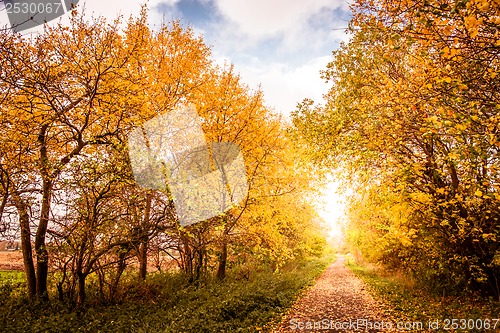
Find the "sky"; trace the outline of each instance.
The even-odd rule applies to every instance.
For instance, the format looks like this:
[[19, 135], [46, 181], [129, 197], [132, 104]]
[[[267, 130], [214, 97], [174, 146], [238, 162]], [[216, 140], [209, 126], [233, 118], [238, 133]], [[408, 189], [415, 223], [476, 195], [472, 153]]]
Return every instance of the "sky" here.
[[[253, 90], [260, 86], [264, 93], [267, 106], [287, 117], [304, 98], [310, 98], [319, 103], [331, 84], [320, 78], [320, 73], [331, 59], [331, 52], [339, 47], [340, 42], [349, 40], [345, 32], [350, 17], [349, 6], [347, 0], [149, 0], [147, 4], [149, 11], [149, 23], [153, 28], [158, 26], [164, 18], [167, 21], [180, 19], [183, 24], [191, 26], [196, 33], [203, 35], [206, 44], [211, 46], [214, 60], [221, 65], [225, 62], [232, 63], [244, 82]], [[78, 4], [87, 15], [103, 16], [110, 20], [122, 15], [127, 18], [131, 15], [138, 15], [142, 1], [99, 0], [83, 0]], [[339, 218], [342, 207], [339, 203], [334, 184], [325, 190], [324, 198], [324, 209], [320, 210], [321, 216], [331, 223]], [[0, 0], [0, 26], [9, 25], [8, 16]], [[64, 24], [67, 20], [67, 15], [48, 23], [55, 24], [60, 20]]]
[[[303, 98], [309, 98], [319, 102], [323, 94], [327, 92], [329, 85], [320, 78], [320, 70], [324, 69], [331, 58], [331, 52], [338, 47], [340, 42], [348, 39], [344, 31], [350, 16], [347, 0], [148, 0], [149, 22], [152, 27], [158, 26], [163, 18], [168, 21], [179, 19], [186, 25], [190, 25], [196, 32], [203, 35], [206, 43], [212, 47], [213, 56], [217, 63], [222, 64], [226, 61], [234, 64], [244, 82], [254, 89], [260, 85], [266, 97], [266, 105], [287, 116]], [[82, 0], [79, 4], [87, 14], [101, 15], [111, 20], [120, 15], [126, 16], [139, 14], [141, 1], [97, 0]], [[0, 26], [9, 25], [7, 14], [0, 0]], [[59, 19], [50, 22], [49, 25], [57, 23]], [[68, 19], [63, 16], [60, 20]]]
[[260, 85], [264, 92], [268, 106], [283, 114], [288, 115], [302, 99], [307, 98], [320, 101], [323, 94], [327, 92], [328, 86], [320, 76], [319, 71], [325, 68], [331, 57], [331, 52], [338, 47], [340, 42], [347, 39], [344, 29], [347, 25], [350, 16], [347, 2], [343, 0], [170, 0], [151, 4], [152, 19], [156, 20], [163, 15], [167, 19], [180, 18], [204, 36], [206, 43], [212, 47], [214, 58], [221, 63], [228, 59], [241, 74], [242, 78], [252, 89]]

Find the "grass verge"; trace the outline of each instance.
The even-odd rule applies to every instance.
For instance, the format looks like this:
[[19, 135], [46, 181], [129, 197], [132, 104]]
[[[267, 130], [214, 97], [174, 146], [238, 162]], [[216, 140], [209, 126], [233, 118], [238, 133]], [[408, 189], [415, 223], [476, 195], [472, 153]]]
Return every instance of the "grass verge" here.
[[95, 305], [73, 311], [55, 300], [48, 304], [30, 305], [14, 292], [11, 284], [7, 283], [0, 291], [0, 303], [3, 303], [0, 315], [0, 332], [135, 332], [140, 333], [173, 332], [270, 332], [303, 289], [313, 283], [315, 279], [327, 266], [334, 259], [330, 257], [289, 264], [279, 273], [264, 271], [254, 274], [248, 281], [229, 276], [224, 282], [208, 280], [198, 286], [186, 283], [180, 275], [151, 274], [147, 282], [141, 285], [135, 284], [127, 290], [127, 297], [122, 303], [113, 305]]
[[[363, 280], [379, 299], [382, 299], [387, 306], [386, 312], [391, 316], [394, 322], [409, 323], [422, 323], [422, 330], [447, 332], [476, 332], [481, 331], [500, 332], [500, 303], [493, 300], [472, 296], [440, 296], [434, 295], [397, 276], [391, 276], [379, 269], [371, 268], [351, 262], [348, 266], [354, 274]], [[428, 322], [432, 322], [431, 329]], [[488, 325], [489, 329], [485, 330]]]

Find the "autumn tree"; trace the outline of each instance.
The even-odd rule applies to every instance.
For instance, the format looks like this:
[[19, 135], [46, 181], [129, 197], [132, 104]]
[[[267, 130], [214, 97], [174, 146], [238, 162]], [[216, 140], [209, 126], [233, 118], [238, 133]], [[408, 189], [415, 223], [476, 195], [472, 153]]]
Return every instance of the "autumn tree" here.
[[[155, 50], [150, 49], [151, 34], [145, 23], [145, 11], [138, 20], [131, 20], [122, 34], [119, 20], [109, 25], [103, 19], [88, 23], [82, 16], [74, 15], [69, 28], [61, 27], [49, 29], [34, 40], [29, 40], [11, 32], [3, 31], [0, 52], [1, 71], [0, 80], [8, 97], [2, 100], [2, 116], [11, 124], [4, 129], [1, 145], [10, 149], [13, 145], [20, 150], [18, 165], [23, 165], [20, 178], [30, 182], [31, 190], [40, 193], [40, 200], [28, 201], [23, 189], [17, 189], [11, 181], [10, 197], [17, 200], [21, 212], [29, 205], [40, 208], [34, 210], [38, 219], [35, 238], [36, 266], [36, 294], [40, 297], [45, 297], [47, 285], [48, 255], [45, 240], [50, 218], [53, 191], [64, 169], [77, 156], [93, 145], [123, 144], [129, 130], [151, 117], [166, 110], [187, 93], [189, 86], [198, 84], [191, 74], [198, 73], [203, 70], [208, 48], [201, 46], [200, 41], [192, 37], [192, 32], [185, 32], [178, 24], [174, 24], [171, 30], [165, 26], [155, 37], [157, 41]], [[27, 254], [31, 243], [30, 230], [26, 224], [22, 247]], [[166, 79], [156, 84], [151, 84], [161, 74]], [[33, 271], [31, 262], [25, 262], [27, 272]], [[32, 286], [34, 277], [28, 274], [28, 285]], [[36, 216], [28, 216], [29, 221]]]
[[[56, 284], [61, 299], [82, 305], [86, 298], [86, 281], [91, 274], [97, 276], [101, 297], [111, 300], [116, 296], [122, 274], [135, 257], [140, 280], [146, 279], [151, 251], [162, 252], [177, 262], [192, 282], [206, 273], [214, 273], [221, 279], [225, 278], [227, 267], [239, 260], [242, 249], [277, 270], [288, 259], [321, 253], [323, 244], [314, 210], [309, 202], [312, 186], [310, 170], [302, 162], [302, 155], [288, 135], [284, 122], [265, 105], [262, 91], [249, 89], [231, 66], [217, 67], [210, 58], [210, 50], [193, 30], [173, 21], [152, 31], [147, 25], [144, 7], [141, 16], [124, 21], [118, 19], [110, 23], [102, 19], [89, 20], [74, 12], [69, 27], [48, 28], [36, 38], [28, 39], [9, 31], [0, 31], [0, 216], [4, 222], [9, 215], [19, 222], [28, 290], [31, 298], [47, 299], [47, 283], [49, 266], [58, 271]], [[183, 227], [167, 180], [164, 189], [140, 188], [133, 173], [129, 152], [131, 147], [130, 133], [137, 129], [144, 130], [144, 123], [190, 103], [194, 104], [206, 137], [208, 153], [230, 146], [244, 158], [248, 195], [220, 215]], [[203, 170], [214, 170], [234, 156], [211, 155]], [[33, 230], [36, 265], [32, 256]]]
[[[399, 228], [402, 234], [412, 229], [411, 245], [392, 259], [427, 282], [440, 278], [444, 286], [484, 291], [498, 296], [499, 261], [498, 216], [495, 208], [498, 204], [498, 52], [499, 4], [485, 1], [406, 1], [360, 1], [353, 4], [353, 18], [349, 28], [353, 35], [351, 40], [334, 53], [334, 59], [324, 72], [324, 77], [334, 82], [324, 107], [305, 102], [301, 105], [294, 118], [297, 129], [321, 159], [344, 167], [363, 180], [362, 187], [373, 189], [370, 196], [377, 195], [395, 198], [394, 205], [403, 202], [411, 214], [410, 221], [394, 219], [394, 213], [385, 214], [383, 225]], [[358, 214], [356, 218], [372, 222], [356, 225], [368, 235], [375, 217]], [[364, 240], [365, 244], [386, 238], [391, 230], [379, 230]], [[364, 254], [369, 257], [381, 257], [376, 253]]]

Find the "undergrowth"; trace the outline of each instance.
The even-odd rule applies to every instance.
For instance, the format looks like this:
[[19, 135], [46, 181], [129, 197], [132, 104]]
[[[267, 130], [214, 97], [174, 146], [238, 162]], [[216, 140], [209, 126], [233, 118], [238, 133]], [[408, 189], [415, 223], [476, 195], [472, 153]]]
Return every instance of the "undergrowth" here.
[[0, 280], [0, 304], [2, 308], [0, 315], [0, 332], [135, 332], [140, 333], [173, 332], [270, 332], [303, 289], [312, 284], [316, 278], [332, 260], [332, 256], [323, 258], [289, 264], [278, 273], [265, 270], [253, 274], [248, 281], [230, 273], [223, 283], [214, 279], [205, 279], [197, 284], [189, 284], [180, 274], [150, 274], [146, 282], [140, 284], [131, 280], [129, 285], [124, 284], [127, 291], [120, 303], [112, 304], [100, 304], [89, 299], [88, 305], [77, 309], [72, 309], [54, 299], [44, 304], [29, 304], [23, 292], [23, 282]]
[[[379, 268], [363, 265], [350, 261], [347, 265], [355, 274], [362, 279], [375, 294], [379, 298], [383, 300], [386, 306], [385, 311], [393, 318], [394, 322], [422, 322], [425, 329], [429, 329], [429, 321], [439, 323], [439, 329], [431, 331], [462, 332], [473, 332], [483, 331], [483, 329], [459, 329], [463, 324], [465, 328], [471, 323], [471, 327], [478, 328], [479, 324], [484, 326], [485, 320], [489, 320], [491, 333], [500, 331], [500, 321], [496, 322], [500, 316], [500, 303], [492, 299], [486, 299], [473, 295], [449, 296], [437, 295], [428, 290], [424, 286], [420, 286], [410, 279], [400, 275], [385, 271]], [[457, 329], [452, 329], [452, 323], [456, 324]], [[457, 321], [452, 322], [453, 318]]]

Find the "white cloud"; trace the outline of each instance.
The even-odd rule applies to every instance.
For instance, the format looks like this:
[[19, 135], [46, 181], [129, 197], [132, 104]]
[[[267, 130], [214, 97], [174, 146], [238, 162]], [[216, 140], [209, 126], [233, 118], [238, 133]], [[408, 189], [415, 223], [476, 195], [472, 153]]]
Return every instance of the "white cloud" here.
[[227, 0], [212, 0], [212, 4], [218, 12], [212, 13], [213, 21], [203, 22], [203, 26], [194, 26], [195, 30], [204, 33], [207, 44], [213, 45], [213, 52], [218, 63], [222, 64], [226, 60], [235, 64], [236, 71], [240, 72], [242, 78], [251, 88], [262, 87], [267, 104], [286, 116], [296, 108], [296, 104], [305, 98], [321, 101], [322, 97], [330, 87], [320, 77], [319, 71], [325, 68], [331, 57], [331, 51], [338, 47], [340, 41], [346, 40], [347, 36], [343, 30], [336, 30], [347, 26], [348, 4], [345, 0]]
[[240, 64], [236, 63], [236, 68], [241, 74], [243, 81], [247, 83], [251, 88], [255, 88], [260, 84], [265, 94], [266, 102], [269, 106], [286, 116], [296, 108], [296, 104], [306, 98], [310, 98], [316, 101], [320, 101], [323, 94], [327, 92], [329, 85], [322, 80], [319, 74], [320, 70], [325, 69], [327, 64], [331, 58], [326, 56], [314, 58], [314, 59], [300, 66], [294, 67], [284, 63], [268, 63], [254, 59], [253, 63], [247, 64]]
[[218, 57], [227, 59], [235, 64], [236, 70], [240, 72], [243, 80], [253, 87], [261, 85], [268, 105], [285, 115], [287, 115], [296, 108], [296, 104], [307, 97], [320, 102], [330, 86], [320, 76], [319, 72], [324, 69], [331, 58], [331, 51], [337, 48], [340, 42], [349, 39], [343, 29], [347, 26], [348, 6], [347, 2], [339, 0], [278, 0], [272, 1], [256, 0], [252, 1], [238, 0], [213, 0], [224, 19], [216, 22], [210, 27], [210, 36], [214, 41], [214, 50]]
[[221, 14], [227, 19], [236, 24], [242, 34], [255, 38], [259, 38], [268, 37], [280, 33], [288, 31], [304, 24], [308, 18], [326, 8], [342, 8], [346, 9], [347, 3], [342, 0], [277, 0], [270, 1], [268, 0], [214, 0]]

